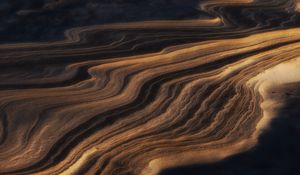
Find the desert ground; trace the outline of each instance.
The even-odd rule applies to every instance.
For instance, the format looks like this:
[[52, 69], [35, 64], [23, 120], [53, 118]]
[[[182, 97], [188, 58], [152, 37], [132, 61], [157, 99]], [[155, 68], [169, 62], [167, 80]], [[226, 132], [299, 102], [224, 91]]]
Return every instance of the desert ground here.
[[25, 0], [5, 0], [0, 3], [0, 175], [184, 175], [300, 175], [300, 1], [296, 0]]

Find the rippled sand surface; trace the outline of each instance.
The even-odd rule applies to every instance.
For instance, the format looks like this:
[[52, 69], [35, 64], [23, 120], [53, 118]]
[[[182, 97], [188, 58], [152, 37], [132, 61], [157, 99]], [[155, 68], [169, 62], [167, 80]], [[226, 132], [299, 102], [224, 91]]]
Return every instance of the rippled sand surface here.
[[300, 138], [300, 27], [300, 1], [296, 0], [109, 0], [72, 0], [26, 1], [15, 0], [0, 3], [1, 22], [0, 29], [0, 175], [34, 174], [39, 175], [57, 174], [68, 175], [96, 174], [101, 175], [196, 175], [204, 174], [221, 175], [262, 174], [299, 175]]

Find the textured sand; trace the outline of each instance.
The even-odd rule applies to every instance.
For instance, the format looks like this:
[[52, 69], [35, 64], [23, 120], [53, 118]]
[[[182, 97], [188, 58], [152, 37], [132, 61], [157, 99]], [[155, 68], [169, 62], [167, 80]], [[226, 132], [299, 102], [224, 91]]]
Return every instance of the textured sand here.
[[[194, 8], [207, 16], [173, 19], [149, 19], [126, 22], [120, 21], [114, 23], [79, 26], [67, 29], [64, 33], [66, 39], [49, 41], [1, 42], [0, 49], [0, 113], [0, 174], [18, 175], [23, 174], [61, 174], [65, 175], [78, 174], [125, 175], [156, 175], [165, 169], [194, 164], [212, 163], [249, 150], [256, 146], [259, 138], [270, 125], [271, 121], [278, 116], [278, 110], [288, 102], [272, 96], [273, 90], [284, 91], [282, 87], [300, 82], [300, 51], [299, 2], [286, 0], [265, 1], [261, 0], [208, 0], [198, 2]], [[62, 0], [44, 5], [41, 9], [32, 9], [19, 12], [20, 16], [63, 7], [72, 1]]]

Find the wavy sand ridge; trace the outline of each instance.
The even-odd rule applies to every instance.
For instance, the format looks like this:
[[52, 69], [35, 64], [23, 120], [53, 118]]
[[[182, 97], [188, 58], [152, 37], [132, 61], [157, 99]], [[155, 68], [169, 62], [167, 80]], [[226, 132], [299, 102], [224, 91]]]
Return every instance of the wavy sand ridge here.
[[[226, 1], [206, 1], [199, 4], [200, 9], [210, 14], [213, 18], [183, 20], [122, 23], [75, 28], [67, 31], [65, 40], [46, 43], [8, 44], [0, 45], [1, 56], [0, 109], [1, 113], [0, 124], [0, 174], [62, 174], [145, 175], [155, 175], [163, 169], [180, 165], [217, 161], [234, 154], [247, 150], [255, 145], [258, 137], [276, 112], [273, 108], [277, 101], [268, 97], [269, 88], [300, 81], [300, 29], [288, 26], [286, 20], [280, 21], [281, 26], [273, 26], [272, 21], [257, 24], [249, 27], [233, 23], [234, 18], [224, 15], [222, 8], [239, 5], [246, 6], [245, 11], [269, 5], [271, 9], [291, 10], [295, 13], [295, 3], [279, 1], [270, 2], [230, 0]], [[292, 21], [295, 15], [291, 15], [288, 19]], [[252, 18], [255, 22], [257, 17], [253, 14]]]

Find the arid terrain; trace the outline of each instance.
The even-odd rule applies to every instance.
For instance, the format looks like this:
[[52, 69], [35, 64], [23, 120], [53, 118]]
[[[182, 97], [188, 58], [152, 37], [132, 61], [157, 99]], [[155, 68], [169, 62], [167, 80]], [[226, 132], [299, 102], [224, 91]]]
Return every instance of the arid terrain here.
[[0, 7], [0, 175], [165, 175], [300, 175], [300, 1], [296, 0], [2, 0]]

